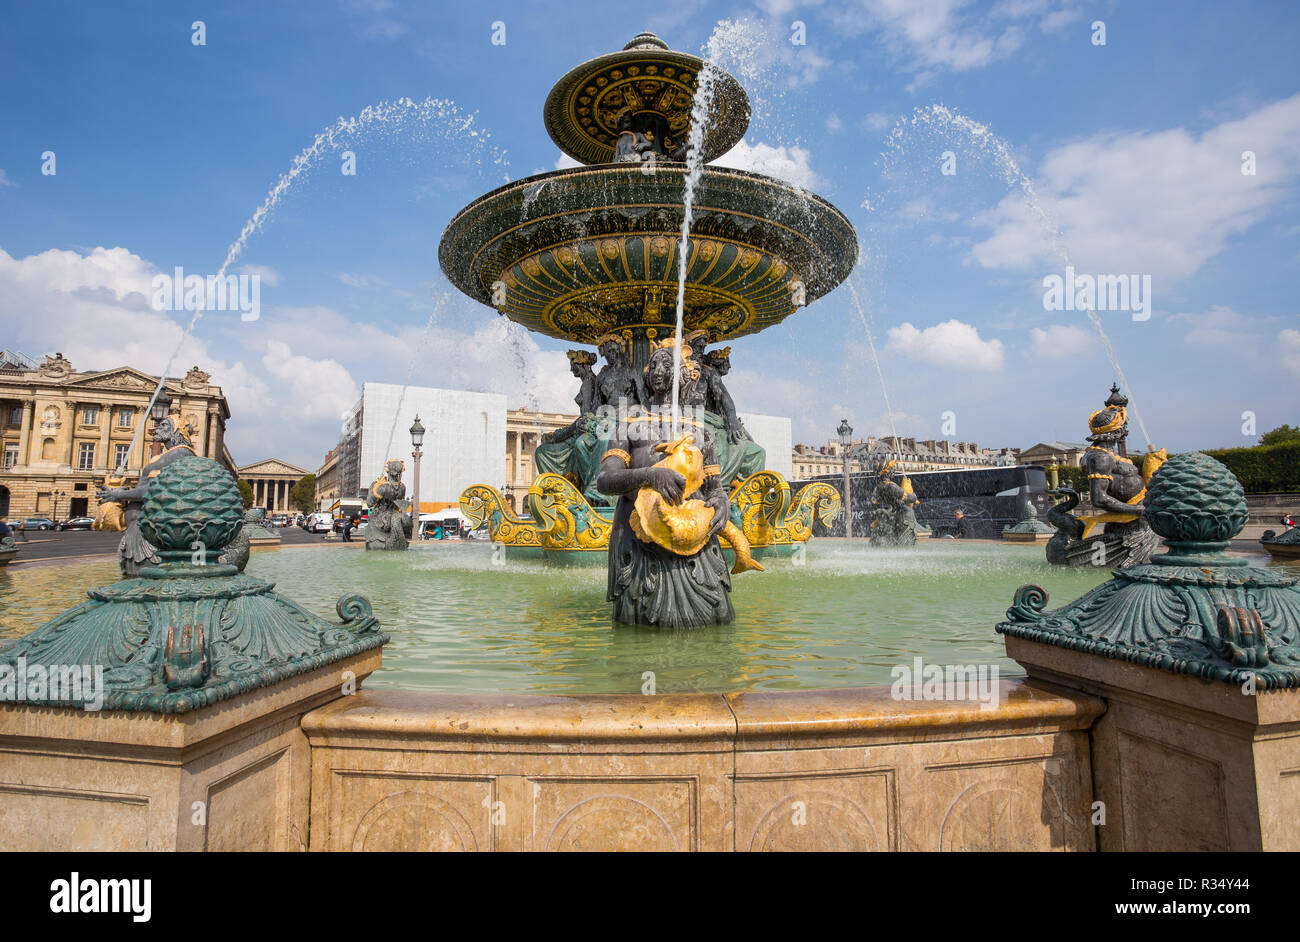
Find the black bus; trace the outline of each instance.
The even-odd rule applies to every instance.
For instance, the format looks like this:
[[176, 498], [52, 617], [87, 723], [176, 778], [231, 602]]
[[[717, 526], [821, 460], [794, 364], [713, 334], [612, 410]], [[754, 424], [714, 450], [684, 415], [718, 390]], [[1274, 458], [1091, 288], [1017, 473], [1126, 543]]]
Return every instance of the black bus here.
[[[914, 507], [918, 522], [931, 528], [934, 537], [957, 536], [959, 525], [965, 538], [1000, 539], [1002, 528], [1019, 523], [1026, 503], [1032, 503], [1040, 519], [1044, 519], [1053, 502], [1047, 491], [1046, 473], [1040, 466], [1022, 465], [1005, 467], [954, 469], [906, 473], [920, 502]], [[875, 473], [863, 471], [850, 474], [854, 537], [868, 537], [871, 499], [879, 479]], [[814, 535], [844, 536], [844, 514], [839, 514], [829, 528], [814, 520]], [[810, 481], [822, 481], [842, 492], [844, 475], [821, 475], [791, 485], [794, 492]], [[904, 475], [896, 472], [891, 478], [900, 484]], [[959, 510], [963, 515], [960, 525], [956, 515]]]

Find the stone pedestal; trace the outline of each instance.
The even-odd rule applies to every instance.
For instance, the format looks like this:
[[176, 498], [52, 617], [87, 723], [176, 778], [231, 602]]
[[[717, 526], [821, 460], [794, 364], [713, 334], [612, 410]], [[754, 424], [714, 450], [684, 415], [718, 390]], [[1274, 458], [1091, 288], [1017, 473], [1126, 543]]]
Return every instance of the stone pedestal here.
[[1300, 689], [1244, 691], [1240, 687], [1007, 635], [1007, 653], [1024, 666], [1030, 677], [1104, 699], [1108, 709], [1091, 730], [1094, 798], [1104, 804], [1105, 824], [1098, 828], [1099, 849], [1106, 851], [1227, 851], [1300, 850], [1300, 830], [1294, 823], [1300, 812]]
[[381, 652], [374, 649], [188, 713], [88, 712], [76, 708], [18, 704], [0, 705], [0, 846], [7, 851], [296, 851], [308, 848], [310, 749], [299, 724], [304, 714], [344, 695], [344, 684], [358, 684], [381, 664]]
[[1093, 774], [1101, 850], [1136, 851], [1201, 850], [1300, 850], [1300, 832], [1293, 823], [1300, 806], [1300, 580], [1283, 570], [1258, 568], [1223, 552], [1248, 519], [1242, 487], [1224, 465], [1205, 455], [1190, 452], [1169, 458], [1148, 481], [1143, 517], [1169, 549], [1148, 563], [1114, 570], [1112, 579], [1061, 608], [1047, 611], [1047, 593], [1039, 586], [1021, 586], [997, 631], [1004, 633], [1008, 655], [1021, 663], [1031, 677], [1103, 699], [1108, 707], [1091, 732]]

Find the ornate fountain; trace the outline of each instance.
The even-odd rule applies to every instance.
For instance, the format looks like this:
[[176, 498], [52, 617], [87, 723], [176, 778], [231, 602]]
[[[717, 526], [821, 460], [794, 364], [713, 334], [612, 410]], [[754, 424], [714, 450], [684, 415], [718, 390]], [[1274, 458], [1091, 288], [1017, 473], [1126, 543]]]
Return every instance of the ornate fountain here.
[[[532, 331], [595, 347], [607, 362], [597, 373], [591, 350], [570, 351], [571, 369], [583, 384], [576, 400], [581, 417], [571, 426], [550, 435], [537, 452], [539, 475], [528, 492], [528, 517], [517, 515], [495, 488], [476, 484], [461, 494], [461, 511], [497, 543], [563, 554], [606, 550], [613, 521], [612, 498], [594, 486], [602, 458], [621, 418], [649, 401], [643, 374], [655, 349], [674, 336], [691, 113], [704, 60], [672, 49], [651, 33], [641, 33], [621, 51], [601, 56], [572, 69], [553, 86], [544, 106], [545, 127], [559, 148], [584, 166], [532, 176], [500, 187], [468, 205], [448, 225], [438, 251], [441, 267], [455, 287]], [[813, 483], [793, 494], [783, 477], [765, 468], [763, 452], [741, 424], [722, 378], [730, 367], [730, 347], [715, 346], [775, 325], [844, 281], [858, 258], [854, 228], [835, 207], [813, 194], [760, 174], [706, 165], [739, 142], [750, 122], [748, 95], [731, 75], [716, 72], [700, 151], [704, 165], [695, 189], [684, 286], [683, 339], [693, 352], [696, 379], [684, 406], [696, 410], [715, 438], [719, 476], [730, 500], [730, 518], [757, 556], [809, 540], [814, 514], [827, 523], [839, 512], [840, 495], [827, 484]]]

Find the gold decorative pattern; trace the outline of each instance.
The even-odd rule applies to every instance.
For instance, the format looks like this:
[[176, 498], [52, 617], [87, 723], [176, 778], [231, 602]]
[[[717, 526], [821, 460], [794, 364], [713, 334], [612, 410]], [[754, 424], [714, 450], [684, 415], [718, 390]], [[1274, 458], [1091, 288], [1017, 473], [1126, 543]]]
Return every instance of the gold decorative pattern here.
[[540, 547], [541, 543], [537, 527], [533, 522], [519, 517], [515, 514], [499, 491], [489, 485], [472, 485], [461, 494], [459, 504], [461, 511], [469, 521], [473, 530], [487, 524], [490, 539], [493, 543], [511, 546]]
[[[456, 287], [531, 330], [581, 343], [614, 329], [642, 337], [651, 326], [660, 332], [674, 320], [680, 248], [682, 166], [668, 163], [647, 178], [626, 163], [548, 173], [546, 182], [522, 181], [505, 185], [465, 208], [448, 226], [439, 251], [441, 268]], [[707, 167], [697, 194], [696, 215], [688, 250], [685, 321], [688, 328], [705, 328], [715, 342], [760, 331], [777, 323], [830, 290], [846, 276], [856, 256], [856, 240], [848, 221], [825, 201], [776, 181], [725, 168]]]
[[[508, 286], [502, 312], [530, 329], [579, 342], [594, 343], [597, 337], [619, 326], [645, 327], [672, 320], [677, 278], [676, 243], [662, 236], [638, 233], [588, 242], [570, 243], [549, 247], [520, 259], [501, 280]], [[709, 242], [695, 247], [688, 271], [684, 318], [688, 327], [705, 330], [716, 339], [750, 332], [783, 319], [797, 309], [789, 297], [790, 266], [784, 260], [739, 243]]]
[[[671, 144], [681, 144], [689, 131], [697, 78], [704, 61], [695, 56], [670, 50], [661, 41], [597, 57], [573, 69], [556, 83], [543, 106], [546, 130], [562, 151], [585, 164], [611, 163], [619, 133], [619, 117], [625, 113], [659, 115], [665, 123]], [[740, 140], [749, 124], [749, 97], [734, 78], [724, 72], [716, 81], [703, 149], [706, 162], [726, 152]]]
[[613, 523], [594, 509], [570, 481], [560, 475], [545, 473], [538, 476], [528, 491], [529, 508], [538, 522], [536, 527], [540, 545], [547, 550], [574, 551], [606, 548]]

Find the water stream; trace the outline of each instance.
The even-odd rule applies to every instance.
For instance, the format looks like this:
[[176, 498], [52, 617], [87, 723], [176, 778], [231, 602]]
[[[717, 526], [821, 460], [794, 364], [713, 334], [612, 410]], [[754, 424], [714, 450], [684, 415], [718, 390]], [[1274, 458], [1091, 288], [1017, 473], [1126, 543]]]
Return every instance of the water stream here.
[[[311, 143], [294, 158], [288, 171], [277, 180], [262, 203], [245, 223], [236, 239], [229, 245], [224, 259], [209, 286], [221, 281], [230, 267], [242, 254], [250, 238], [262, 228], [272, 212], [295, 183], [313, 168], [322, 156], [332, 153], [342, 146], [358, 146], [364, 135], [377, 130], [407, 132], [408, 124], [440, 131], [447, 140], [478, 149], [480, 167], [485, 156], [509, 179], [506, 152], [491, 144], [491, 133], [474, 127], [476, 115], [463, 113], [455, 103], [447, 99], [427, 98], [418, 102], [407, 97], [370, 105], [354, 117], [341, 118], [317, 134]], [[211, 301], [206, 293], [194, 311], [175, 348], [167, 361], [145, 411], [146, 416], [150, 413], [183, 346], [190, 337]], [[146, 423], [141, 420], [116, 472], [125, 473], [131, 455], [140, 444]]]
[[883, 372], [880, 360], [869, 321], [851, 275], [845, 282], [848, 287], [857, 313], [865, 333], [872, 358], [878, 377], [887, 416], [894, 439], [895, 445], [899, 443], [898, 434]]
[[[948, 135], [954, 132], [967, 141], [969, 154], [987, 159], [1008, 185], [1020, 188], [1026, 205], [1033, 213], [1063, 266], [1069, 267], [1073, 264], [1066, 244], [1058, 226], [1042, 204], [1028, 175], [1024, 173], [1012, 154], [1007, 141], [993, 133], [990, 127], [939, 103], [917, 108], [909, 120], [897, 123], [886, 142], [885, 158], [885, 175], [889, 176], [892, 166], [905, 156], [908, 133], [921, 128]], [[1124, 374], [1112, 344], [1091, 302], [1086, 310], [1089, 321], [1103, 346], [1118, 382], [1130, 399], [1128, 410], [1133, 416], [1148, 447], [1152, 442], [1135, 401], [1136, 397]]]

